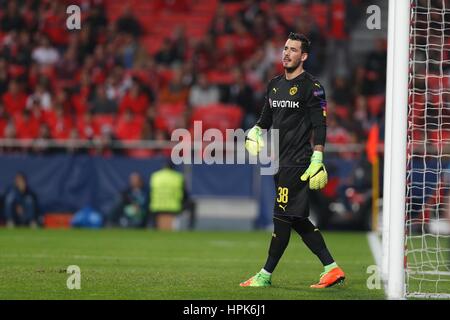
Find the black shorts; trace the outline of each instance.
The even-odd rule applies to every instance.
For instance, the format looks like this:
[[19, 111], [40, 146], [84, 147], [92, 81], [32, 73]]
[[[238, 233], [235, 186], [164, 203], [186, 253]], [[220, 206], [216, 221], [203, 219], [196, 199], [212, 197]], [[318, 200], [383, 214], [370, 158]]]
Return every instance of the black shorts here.
[[309, 190], [308, 181], [303, 182], [300, 178], [302, 174], [306, 171], [307, 167], [279, 167], [278, 173], [274, 175], [275, 187], [276, 195], [274, 207], [274, 215], [281, 216], [288, 216], [305, 218], [309, 217]]

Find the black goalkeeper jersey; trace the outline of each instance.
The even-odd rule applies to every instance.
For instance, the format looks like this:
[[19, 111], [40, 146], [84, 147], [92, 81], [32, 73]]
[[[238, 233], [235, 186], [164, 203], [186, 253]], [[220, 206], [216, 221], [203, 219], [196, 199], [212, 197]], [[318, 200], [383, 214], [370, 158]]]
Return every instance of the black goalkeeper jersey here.
[[313, 145], [325, 145], [326, 131], [326, 102], [325, 91], [321, 84], [310, 74], [305, 71], [301, 74], [292, 80], [287, 80], [284, 75], [277, 76], [270, 81], [267, 88], [264, 104], [261, 115], [256, 125], [264, 129], [279, 129], [279, 166], [308, 166], [312, 153], [311, 138], [313, 134]]

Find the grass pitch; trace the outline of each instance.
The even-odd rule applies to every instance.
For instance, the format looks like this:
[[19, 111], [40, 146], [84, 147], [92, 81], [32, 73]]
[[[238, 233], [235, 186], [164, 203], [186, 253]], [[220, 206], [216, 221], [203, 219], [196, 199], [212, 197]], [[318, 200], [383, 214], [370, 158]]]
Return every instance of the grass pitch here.
[[[366, 272], [368, 266], [374, 264], [365, 233], [324, 233], [327, 244], [336, 260], [347, 274], [346, 284], [324, 290], [310, 290], [309, 285], [318, 281], [322, 267], [319, 261], [306, 247], [296, 234], [292, 233], [290, 243], [272, 278], [272, 288], [240, 288], [239, 283], [259, 271], [265, 261], [271, 235], [269, 232], [167, 232], [123, 230], [34, 230], [22, 229], [12, 230], [0, 229], [0, 300], [9, 299], [199, 299], [262, 299], [315, 299], [319, 300], [334, 299], [384, 299], [384, 290], [368, 290], [366, 283], [369, 276]], [[66, 284], [69, 275], [65, 272], [69, 265], [77, 265], [81, 270], [81, 290], [68, 290]]]

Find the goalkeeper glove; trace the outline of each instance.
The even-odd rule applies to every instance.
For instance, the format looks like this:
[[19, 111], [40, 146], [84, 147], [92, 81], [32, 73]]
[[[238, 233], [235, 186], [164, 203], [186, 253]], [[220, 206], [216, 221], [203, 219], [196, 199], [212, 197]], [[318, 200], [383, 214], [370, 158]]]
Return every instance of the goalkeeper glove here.
[[327, 176], [327, 172], [323, 163], [323, 153], [319, 151], [314, 151], [314, 152], [311, 158], [311, 162], [308, 168], [301, 177], [301, 181], [305, 181], [309, 179], [309, 186], [311, 190], [316, 190], [324, 188], [327, 183], [328, 178]]
[[245, 139], [245, 147], [248, 151], [250, 154], [255, 156], [261, 151], [264, 146], [264, 143], [262, 135], [262, 129], [258, 126], [254, 126], [249, 132], [246, 138]]

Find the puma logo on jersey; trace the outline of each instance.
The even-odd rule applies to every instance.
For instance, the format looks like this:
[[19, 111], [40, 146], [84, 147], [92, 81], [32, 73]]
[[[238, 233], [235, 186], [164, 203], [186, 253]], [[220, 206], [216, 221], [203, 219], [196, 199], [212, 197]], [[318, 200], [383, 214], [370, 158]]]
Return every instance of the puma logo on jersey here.
[[280, 204], [279, 203], [279, 207], [283, 209], [284, 212], [285, 210], [287, 205], [284, 206], [284, 207]]
[[277, 88], [274, 88], [272, 89], [275, 94], [277, 92]]

